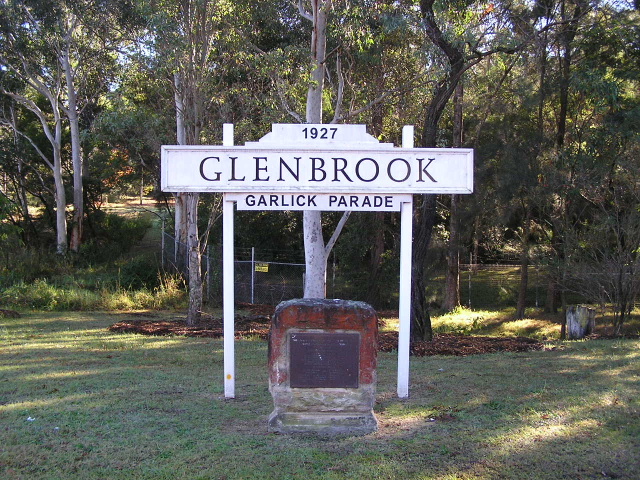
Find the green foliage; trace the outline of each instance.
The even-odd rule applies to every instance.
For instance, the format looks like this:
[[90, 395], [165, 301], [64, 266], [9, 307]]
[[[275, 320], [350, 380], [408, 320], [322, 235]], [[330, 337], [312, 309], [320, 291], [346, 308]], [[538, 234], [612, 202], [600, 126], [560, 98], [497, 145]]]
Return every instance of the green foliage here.
[[139, 256], [120, 262], [118, 277], [118, 283], [126, 290], [152, 289], [160, 286], [160, 278], [158, 274], [160, 266], [154, 257], [147, 255]]
[[19, 235], [22, 231], [21, 227], [11, 222], [11, 219], [18, 211], [17, 207], [9, 201], [5, 195], [0, 192], [0, 255], [7, 254], [14, 251], [16, 245], [20, 245], [21, 243]]
[[115, 259], [129, 250], [141, 240], [151, 225], [150, 218], [140, 215], [132, 217], [96, 211], [90, 217], [88, 222], [90, 226], [91, 234], [91, 239], [81, 246], [80, 256], [83, 261], [88, 263], [95, 262], [103, 262]]
[[107, 284], [94, 288], [89, 288], [78, 285], [69, 284], [57, 285], [45, 279], [38, 279], [31, 283], [20, 282], [7, 287], [0, 291], [0, 304], [14, 308], [21, 309], [47, 311], [72, 311], [162, 309], [185, 308], [186, 294], [183, 282], [179, 277], [160, 275], [155, 269], [154, 274], [157, 279], [153, 282], [158, 286], [151, 288], [144, 286], [136, 289], [123, 287], [117, 284]]
[[7, 305], [11, 305], [17, 308], [50, 311], [63, 311], [68, 310], [73, 311], [92, 310], [99, 304], [100, 298], [97, 293], [78, 288], [59, 288], [43, 279], [38, 279], [33, 282], [28, 284], [22, 282], [11, 286], [0, 292], [0, 303]]

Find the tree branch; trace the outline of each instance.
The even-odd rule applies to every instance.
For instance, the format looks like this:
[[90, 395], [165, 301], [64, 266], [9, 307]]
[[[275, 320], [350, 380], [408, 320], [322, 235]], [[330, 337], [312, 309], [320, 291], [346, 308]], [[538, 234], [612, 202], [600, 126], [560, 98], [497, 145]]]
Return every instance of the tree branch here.
[[351, 211], [345, 211], [342, 216], [331, 237], [325, 246], [325, 258], [328, 258], [329, 255], [339, 236], [351, 213]]
[[333, 124], [338, 123], [342, 113], [342, 104], [344, 93], [344, 76], [341, 67], [341, 62], [339, 54], [336, 59], [336, 68], [338, 80], [337, 96], [334, 109], [334, 116], [331, 122], [329, 122]]
[[291, 108], [288, 103], [285, 95], [282, 89], [282, 80], [277, 76], [273, 79], [275, 84], [278, 95], [282, 103], [283, 108], [287, 111], [287, 113], [293, 117], [299, 123], [305, 123], [300, 115]]
[[308, 20], [313, 22], [313, 16], [304, 9], [303, 1], [302, 0], [298, 0], [298, 5], [297, 3], [299, 13], [302, 17]]

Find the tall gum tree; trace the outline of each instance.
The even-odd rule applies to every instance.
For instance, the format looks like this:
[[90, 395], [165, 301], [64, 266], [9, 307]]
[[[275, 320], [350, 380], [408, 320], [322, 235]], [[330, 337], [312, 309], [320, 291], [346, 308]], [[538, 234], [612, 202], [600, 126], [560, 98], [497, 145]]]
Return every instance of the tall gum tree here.
[[[298, 0], [298, 9], [301, 16], [312, 23], [310, 51], [310, 67], [309, 84], [306, 96], [306, 123], [323, 123], [323, 99], [325, 95], [325, 80], [328, 76], [327, 65], [329, 58], [335, 56], [334, 94], [333, 117], [329, 123], [339, 123], [355, 117], [380, 105], [386, 100], [399, 96], [407, 92], [416, 79], [412, 76], [402, 80], [396, 85], [363, 95], [366, 100], [353, 98], [348, 109], [343, 109], [346, 81], [341, 62], [340, 51], [347, 44], [347, 39], [327, 53], [327, 33], [332, 9], [336, 6], [334, 0]], [[305, 251], [306, 275], [304, 297], [309, 298], [324, 298], [326, 294], [326, 274], [328, 257], [350, 215], [348, 211], [343, 214], [329, 240], [324, 242], [321, 211], [303, 211], [303, 232]], [[362, 19], [371, 14], [380, 16], [373, 7], [379, 7], [388, 2], [373, 2], [377, 5], [358, 5], [357, 12], [363, 12]], [[356, 7], [350, 2], [345, 2], [345, 10]], [[353, 19], [344, 19], [340, 21], [343, 27]], [[362, 30], [362, 25], [351, 26]], [[300, 118], [289, 110], [295, 118]]]
[[[6, 25], [11, 27], [4, 32], [3, 39], [11, 48], [11, 52], [4, 56], [2, 62], [30, 88], [47, 99], [51, 107], [47, 113], [31, 98], [12, 92], [14, 99], [30, 110], [40, 107], [39, 117], [56, 126], [42, 127], [53, 148], [52, 168], [54, 177], [57, 218], [57, 251], [64, 254], [68, 248], [78, 253], [82, 239], [84, 212], [83, 176], [84, 172], [80, 118], [83, 108], [92, 102], [107, 89], [115, 63], [115, 53], [123, 37], [122, 21], [133, 8], [128, 0], [106, 0], [98, 6], [94, 2], [86, 1], [69, 2], [64, 0], [48, 1], [37, 0], [23, 1], [14, 0], [3, 4], [3, 15], [8, 15]], [[68, 125], [71, 153], [71, 170], [73, 178], [73, 215], [70, 240], [67, 241], [66, 202], [62, 177], [63, 158], [56, 158], [63, 153], [62, 139]], [[59, 125], [62, 129], [59, 135], [54, 132]]]
[[[311, 64], [310, 84], [307, 91], [306, 114], [306, 123], [322, 124], [322, 100], [326, 70], [327, 19], [332, 6], [332, 0], [311, 0], [308, 11], [303, 1], [299, 0], [298, 6], [301, 15], [313, 23], [310, 52]], [[346, 211], [329, 241], [325, 244], [323, 235], [322, 218], [322, 212], [313, 210], [304, 210], [303, 215], [303, 232], [305, 256], [305, 275], [304, 298], [326, 298], [326, 280], [327, 260], [332, 248], [350, 213]]]
[[[2, 80], [0, 87], [2, 93], [33, 113], [38, 119], [51, 148], [50, 154], [44, 151], [24, 132], [18, 130], [16, 123], [6, 118], [2, 121], [28, 141], [52, 172], [54, 187], [56, 226], [56, 251], [63, 256], [68, 250], [65, 187], [63, 177], [63, 113], [61, 105], [64, 85], [64, 75], [55, 57], [51, 55], [50, 46], [56, 40], [51, 31], [51, 25], [36, 18], [27, 6], [16, 2], [5, 2], [0, 7], [4, 28], [1, 34], [0, 63], [2, 67]], [[38, 97], [46, 100], [41, 103]]]
[[[422, 28], [426, 40], [434, 50], [434, 55], [443, 67], [440, 76], [435, 82], [429, 101], [425, 105], [420, 143], [422, 147], [437, 147], [439, 139], [438, 134], [439, 125], [445, 109], [465, 73], [483, 60], [497, 53], [515, 53], [519, 47], [511, 35], [511, 26], [502, 15], [497, 14], [493, 3], [488, 6], [481, 6], [471, 1], [465, 1], [460, 4], [451, 5], [433, 0], [420, 0], [419, 7]], [[428, 305], [425, 294], [425, 281], [427, 256], [436, 219], [436, 195], [421, 195], [416, 204], [414, 215], [415, 228], [412, 259], [411, 324], [412, 338], [418, 340], [431, 340], [433, 336]], [[468, 12], [469, 17], [461, 35], [451, 28], [445, 29], [447, 23], [444, 18], [436, 18], [436, 2], [443, 13]], [[507, 12], [509, 7], [502, 6]]]
[[[226, 64], [236, 51], [234, 31], [230, 26], [240, 22], [241, 8], [238, 3], [225, 0], [180, 0], [176, 1], [151, 1], [147, 4], [149, 21], [154, 27], [151, 50], [153, 61], [161, 65], [159, 70], [171, 86], [175, 111], [177, 143], [183, 145], [198, 145], [212, 140], [214, 130], [223, 120], [214, 107], [224, 89], [223, 78], [231, 73]], [[200, 320], [203, 303], [202, 253], [212, 223], [217, 217], [212, 213], [206, 232], [201, 236], [198, 224], [198, 211], [200, 195], [196, 193], [176, 193], [175, 198], [175, 218], [176, 258], [183, 257], [188, 277], [189, 304], [186, 323], [193, 326]]]

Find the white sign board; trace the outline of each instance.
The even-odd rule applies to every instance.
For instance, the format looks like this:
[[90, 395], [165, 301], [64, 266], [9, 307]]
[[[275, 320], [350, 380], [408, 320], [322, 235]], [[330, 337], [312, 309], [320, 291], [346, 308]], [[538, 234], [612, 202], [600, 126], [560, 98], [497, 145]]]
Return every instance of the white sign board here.
[[272, 131], [256, 142], [250, 142], [242, 146], [233, 146], [233, 125], [226, 123], [223, 127], [223, 146], [163, 146], [161, 154], [161, 187], [165, 192], [223, 192], [223, 277], [225, 398], [235, 397], [234, 302], [234, 249], [233, 204], [239, 209], [264, 210], [399, 210], [401, 218], [399, 321], [398, 348], [398, 397], [407, 397], [409, 384], [409, 352], [412, 231], [412, 194], [429, 193], [461, 194], [473, 192], [473, 149], [413, 149], [413, 126], [404, 126], [402, 138], [403, 148], [397, 148], [388, 143], [382, 143], [367, 133], [364, 125], [273, 124]]
[[317, 194], [295, 193], [271, 193], [257, 192], [255, 193], [230, 193], [225, 195], [227, 200], [237, 202], [237, 210], [287, 210], [291, 211], [302, 210], [341, 211], [400, 211], [402, 203], [411, 202], [411, 195], [385, 195], [363, 194]]
[[379, 149], [355, 150], [305, 149], [205, 146], [162, 146], [162, 190], [172, 192], [248, 192], [254, 190], [265, 192], [296, 192], [329, 193], [371, 192], [380, 194], [409, 193], [471, 193], [473, 189], [473, 151], [469, 149]]

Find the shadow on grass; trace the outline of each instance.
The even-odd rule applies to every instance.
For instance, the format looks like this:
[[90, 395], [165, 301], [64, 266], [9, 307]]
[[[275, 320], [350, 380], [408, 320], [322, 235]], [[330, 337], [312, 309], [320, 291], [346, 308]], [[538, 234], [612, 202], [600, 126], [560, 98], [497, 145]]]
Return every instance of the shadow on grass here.
[[375, 409], [380, 423], [379, 432], [362, 437], [331, 438], [274, 435], [267, 432], [267, 418], [273, 406], [267, 388], [266, 341], [236, 341], [237, 399], [224, 400], [222, 390], [222, 341], [179, 337], [147, 337], [106, 332], [112, 320], [107, 314], [58, 316], [47, 314], [0, 322], [0, 442], [0, 478], [162, 479], [189, 478], [341, 479], [350, 478], [632, 478], [640, 471], [639, 340], [625, 340], [558, 343], [552, 351], [458, 357], [412, 357], [410, 399], [400, 400], [395, 395], [396, 354], [379, 354], [379, 394]]

